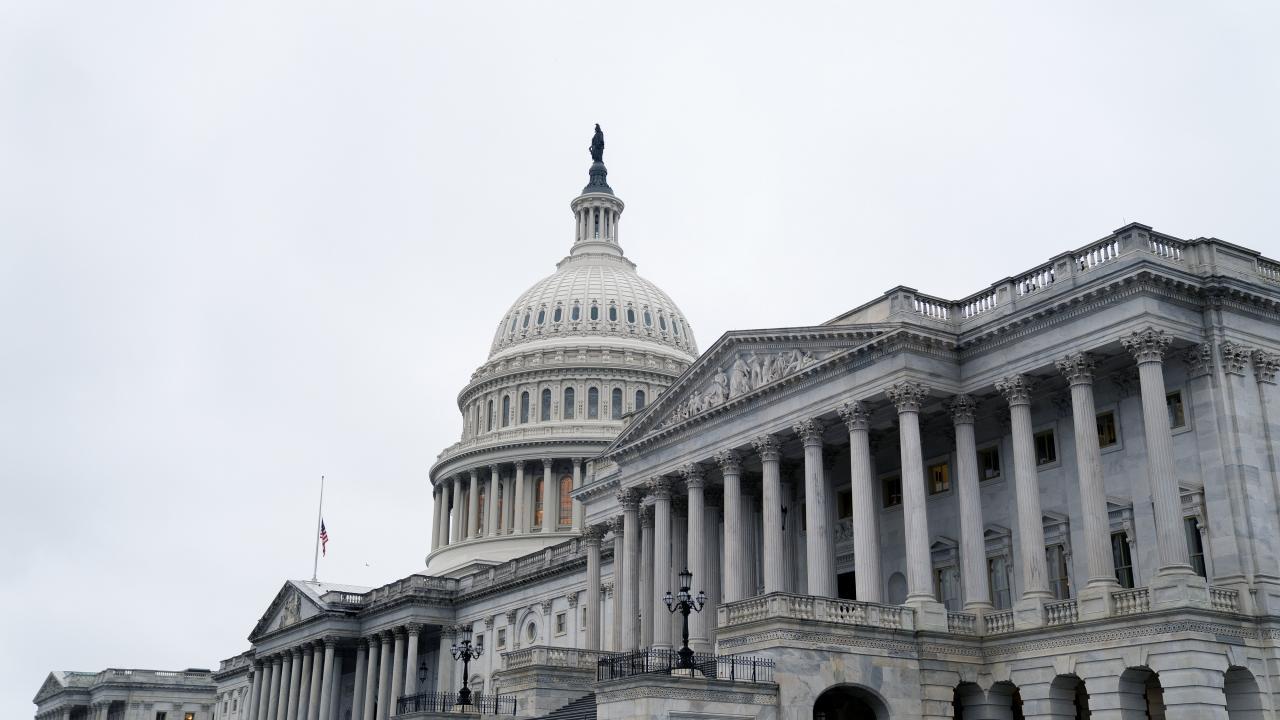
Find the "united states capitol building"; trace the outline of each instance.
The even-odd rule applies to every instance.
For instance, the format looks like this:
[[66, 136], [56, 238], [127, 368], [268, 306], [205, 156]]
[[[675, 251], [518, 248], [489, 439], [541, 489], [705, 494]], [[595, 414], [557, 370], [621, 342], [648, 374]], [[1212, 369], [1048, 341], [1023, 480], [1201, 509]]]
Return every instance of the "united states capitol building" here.
[[[433, 532], [424, 571], [375, 588], [289, 580], [249, 631], [249, 649], [213, 671], [52, 673], [36, 698], [38, 720], [375, 720], [452, 717], [462, 711], [523, 717], [829, 720], [943, 719], [1248, 720], [1280, 717], [1280, 388], [1280, 263], [1216, 238], [1178, 239], [1136, 222], [952, 301], [900, 285], [821, 324], [729, 332], [701, 351], [690, 320], [666, 292], [640, 276], [622, 248], [624, 203], [609, 187], [599, 136], [588, 184], [572, 202], [566, 256], [498, 319], [489, 355], [458, 395], [462, 432], [430, 468]], [[682, 663], [683, 617], [666, 606], [686, 568], [706, 605], [687, 617], [692, 663]], [[464, 640], [484, 651], [465, 666], [450, 651]], [[469, 706], [457, 705], [462, 682], [476, 695]]]

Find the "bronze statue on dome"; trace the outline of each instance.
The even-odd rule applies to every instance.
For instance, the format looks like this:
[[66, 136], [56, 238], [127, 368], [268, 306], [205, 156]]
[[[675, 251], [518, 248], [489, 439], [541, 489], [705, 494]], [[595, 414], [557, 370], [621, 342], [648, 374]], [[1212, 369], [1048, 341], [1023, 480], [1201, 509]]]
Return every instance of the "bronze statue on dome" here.
[[604, 135], [598, 123], [597, 122], [589, 151], [594, 162], [600, 163], [602, 162], [604, 147]]

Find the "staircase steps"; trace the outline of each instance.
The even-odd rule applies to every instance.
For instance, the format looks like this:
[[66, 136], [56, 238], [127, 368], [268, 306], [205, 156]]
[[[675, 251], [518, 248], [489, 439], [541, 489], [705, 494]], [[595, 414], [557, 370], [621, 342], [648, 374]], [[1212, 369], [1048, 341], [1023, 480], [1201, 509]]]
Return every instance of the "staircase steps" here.
[[596, 720], [596, 698], [593, 692], [573, 701], [567, 705], [543, 717], [542, 720]]

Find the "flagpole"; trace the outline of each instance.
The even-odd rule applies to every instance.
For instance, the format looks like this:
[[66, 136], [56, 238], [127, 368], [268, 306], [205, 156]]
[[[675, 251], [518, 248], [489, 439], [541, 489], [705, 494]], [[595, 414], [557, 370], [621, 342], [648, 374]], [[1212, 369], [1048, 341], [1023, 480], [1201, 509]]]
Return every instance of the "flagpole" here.
[[320, 546], [320, 531], [322, 520], [324, 485], [325, 478], [322, 474], [320, 493], [320, 498], [315, 535], [315, 546], [312, 582], [318, 581], [318, 562]]

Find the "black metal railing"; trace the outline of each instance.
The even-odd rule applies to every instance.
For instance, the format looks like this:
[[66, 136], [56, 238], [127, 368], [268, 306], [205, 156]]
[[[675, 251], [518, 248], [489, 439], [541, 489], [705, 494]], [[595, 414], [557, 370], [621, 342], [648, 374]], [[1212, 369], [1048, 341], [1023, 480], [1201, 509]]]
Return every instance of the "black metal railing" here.
[[689, 672], [696, 677], [745, 682], [773, 682], [774, 660], [741, 656], [719, 656], [708, 654], [694, 654], [692, 658], [693, 669], [681, 668], [679, 653], [675, 650], [641, 650], [624, 653], [617, 653], [599, 660], [597, 668], [597, 680], [602, 681], [647, 674], [661, 674], [670, 675], [674, 672]]
[[457, 705], [457, 692], [436, 692], [399, 697], [397, 704], [397, 715], [412, 713], [444, 713], [451, 712], [502, 715], [516, 715], [516, 697], [511, 695], [492, 695], [472, 694], [470, 705]]

